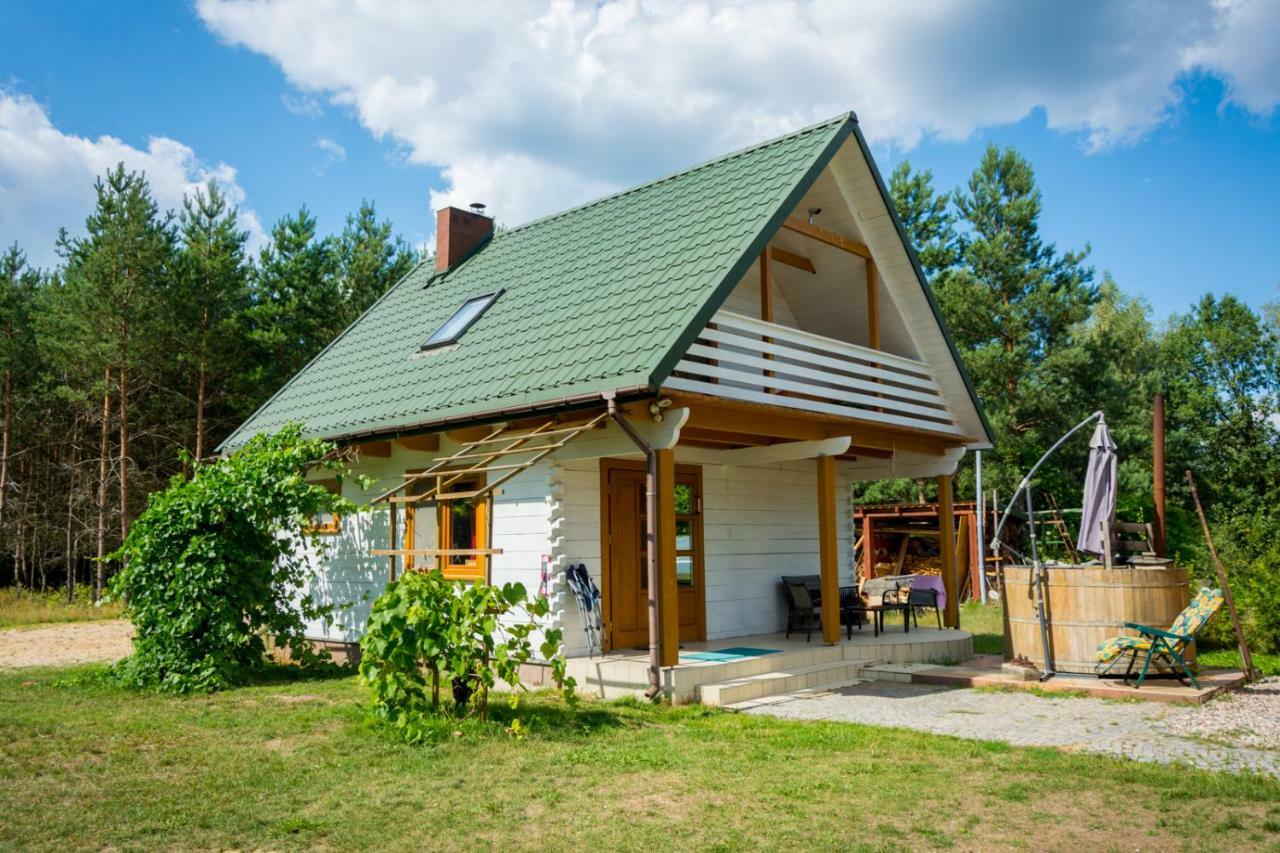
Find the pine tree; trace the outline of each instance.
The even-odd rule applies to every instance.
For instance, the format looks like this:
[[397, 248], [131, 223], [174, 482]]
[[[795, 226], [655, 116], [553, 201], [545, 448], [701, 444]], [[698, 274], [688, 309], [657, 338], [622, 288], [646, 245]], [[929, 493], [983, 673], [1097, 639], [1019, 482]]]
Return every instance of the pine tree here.
[[1089, 412], [1074, 410], [1061, 398], [1069, 375], [1078, 368], [1083, 353], [1075, 336], [1099, 299], [1091, 268], [1083, 265], [1089, 251], [1060, 253], [1040, 237], [1039, 223], [1042, 201], [1030, 164], [1014, 150], [989, 146], [965, 188], [955, 191], [954, 200], [962, 227], [957, 242], [959, 266], [941, 273], [935, 283], [936, 295], [997, 435], [997, 446], [989, 481], [1007, 490], [1059, 435]]
[[16, 397], [16, 383], [32, 376], [34, 339], [33, 308], [40, 273], [28, 267], [25, 255], [15, 243], [0, 256], [0, 407], [3, 411], [0, 415], [0, 555], [4, 554], [7, 497], [11, 486], [9, 464], [11, 458]]
[[206, 189], [186, 198], [179, 219], [180, 249], [177, 282], [170, 299], [174, 315], [180, 319], [176, 333], [184, 369], [194, 390], [194, 456], [201, 460], [210, 449], [206, 442], [208, 409], [219, 399], [230, 396], [236, 388], [236, 364], [243, 352], [244, 315], [249, 303], [248, 268], [244, 254], [248, 233], [238, 229], [236, 212], [212, 180]]
[[134, 369], [148, 363], [143, 359], [154, 344], [157, 318], [163, 316], [164, 291], [170, 286], [175, 267], [175, 237], [171, 214], [160, 214], [144, 174], [126, 171], [122, 163], [95, 184], [97, 204], [85, 223], [86, 237], [62, 240], [63, 250], [68, 261], [67, 275], [75, 294], [86, 340], [104, 344], [96, 350], [115, 376], [118, 407], [118, 476], [121, 538], [127, 534], [130, 516], [130, 391], [137, 378]]
[[373, 202], [363, 201], [357, 213], [348, 215], [345, 228], [337, 242], [337, 252], [342, 288], [342, 309], [336, 319], [339, 330], [350, 324], [387, 290], [409, 272], [417, 262], [417, 255], [401, 237], [392, 237], [392, 227], [389, 221], [378, 222]]
[[953, 268], [959, 260], [955, 216], [949, 207], [950, 197], [947, 193], [938, 194], [933, 187], [933, 171], [913, 172], [909, 161], [904, 160], [891, 173], [889, 186], [890, 196], [927, 277], [931, 281], [940, 274]]
[[254, 282], [254, 305], [251, 315], [251, 335], [260, 352], [257, 379], [260, 396], [272, 394], [330, 342], [339, 329], [334, 313], [341, 309], [342, 296], [332, 246], [332, 238], [317, 239], [315, 218], [303, 207], [295, 215], [282, 217], [271, 230], [271, 243], [261, 250]]

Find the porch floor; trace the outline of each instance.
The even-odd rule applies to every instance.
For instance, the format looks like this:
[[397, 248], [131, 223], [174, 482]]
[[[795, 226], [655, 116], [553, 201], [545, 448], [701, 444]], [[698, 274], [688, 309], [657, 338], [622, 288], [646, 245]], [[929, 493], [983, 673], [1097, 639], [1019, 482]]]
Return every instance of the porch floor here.
[[[831, 647], [822, 643], [816, 631], [809, 643], [802, 634], [774, 633], [681, 644], [679, 663], [662, 671], [663, 687], [675, 704], [693, 702], [720, 705], [798, 689], [833, 686], [858, 680], [869, 666], [917, 663], [954, 664], [973, 658], [971, 635], [963, 631], [920, 626], [905, 634], [900, 623], [889, 625], [877, 638], [868, 626]], [[580, 691], [605, 698], [642, 696], [648, 685], [648, 649], [625, 649], [601, 656], [572, 658], [568, 662], [568, 674], [576, 678]]]

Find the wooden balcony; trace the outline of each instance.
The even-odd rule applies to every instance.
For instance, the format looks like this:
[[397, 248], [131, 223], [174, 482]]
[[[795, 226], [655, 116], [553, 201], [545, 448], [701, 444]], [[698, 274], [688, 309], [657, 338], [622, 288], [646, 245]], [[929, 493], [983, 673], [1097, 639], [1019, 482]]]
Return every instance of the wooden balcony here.
[[951, 418], [929, 366], [922, 362], [723, 310], [703, 330], [663, 386], [670, 389], [860, 419], [869, 422], [952, 435], [962, 434]]

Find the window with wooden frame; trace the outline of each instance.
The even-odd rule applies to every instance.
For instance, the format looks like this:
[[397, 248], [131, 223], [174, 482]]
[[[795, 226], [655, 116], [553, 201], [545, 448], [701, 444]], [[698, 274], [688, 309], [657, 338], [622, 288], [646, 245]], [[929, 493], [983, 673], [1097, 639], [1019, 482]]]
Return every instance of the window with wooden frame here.
[[[341, 533], [341, 515], [337, 513], [324, 513], [314, 516], [311, 524], [304, 529], [308, 534], [331, 535], [337, 535]], [[341, 495], [341, 484], [338, 479], [334, 478], [320, 481], [311, 481], [311, 485], [321, 486], [332, 494]]]
[[[439, 549], [443, 551], [457, 550], [461, 551], [482, 552], [490, 550], [490, 535], [487, 500], [473, 502], [465, 499], [441, 501], [437, 504], [437, 525]], [[484, 553], [439, 555], [438, 565], [445, 577], [450, 579], [483, 582], [487, 579], [488, 555]], [[472, 492], [484, 487], [483, 477], [472, 477], [451, 482], [447, 488], [450, 492]]]

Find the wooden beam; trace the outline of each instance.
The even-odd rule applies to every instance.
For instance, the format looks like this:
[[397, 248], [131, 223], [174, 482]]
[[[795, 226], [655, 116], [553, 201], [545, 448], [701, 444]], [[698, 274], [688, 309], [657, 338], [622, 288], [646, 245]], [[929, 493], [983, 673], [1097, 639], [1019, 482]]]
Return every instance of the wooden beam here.
[[697, 443], [738, 448], [760, 446], [770, 444], [770, 439], [764, 436], [727, 432], [718, 430], [691, 428], [686, 428], [681, 431], [680, 438], [680, 446]]
[[762, 252], [760, 258], [760, 319], [767, 322], [773, 322], [773, 296], [771, 263], [774, 251], [772, 247], [766, 246]]
[[890, 450], [852, 443], [848, 452], [854, 456], [861, 456], [873, 458], [888, 459], [892, 459], [894, 455], [894, 451]]
[[503, 554], [503, 549], [405, 549], [373, 549], [370, 553], [375, 556], [478, 556], [499, 555]]
[[970, 513], [962, 513], [959, 517], [957, 540], [957, 589], [962, 588], [967, 580], [970, 592], [970, 598], [980, 600], [976, 561], [974, 560], [970, 544]]
[[939, 455], [951, 448], [977, 441], [966, 437], [939, 437], [904, 427], [899, 428], [868, 424], [857, 419], [792, 409], [745, 401], [737, 401], [686, 391], [667, 391], [662, 395], [691, 410], [687, 427], [796, 440], [812, 440], [852, 434], [854, 446], [893, 451], [900, 450]]
[[863, 549], [863, 580], [869, 580], [875, 578], [875, 523], [873, 518], [869, 516], [864, 516], [862, 533]]
[[939, 545], [941, 560], [941, 572], [947, 601], [944, 609], [943, 620], [945, 626], [951, 628], [959, 628], [959, 585], [958, 581], [953, 493], [952, 488], [952, 477], [948, 475], [937, 476], [939, 530], [940, 534]]
[[852, 440], [846, 436], [813, 441], [786, 442], [757, 447], [744, 448], [724, 451], [721, 455], [722, 465], [747, 465], [764, 464], [829, 456], [834, 457], [846, 452]]
[[810, 223], [798, 217], [793, 216], [788, 218], [782, 223], [782, 227], [787, 229], [864, 258], [871, 258], [871, 253], [868, 247], [864, 244], [835, 232]]
[[835, 473], [835, 465], [833, 456], [821, 456], [816, 459], [818, 498], [818, 521], [822, 633], [823, 641], [830, 646], [840, 642], [840, 622]]
[[675, 666], [678, 662], [679, 640], [679, 610], [676, 565], [675, 463], [673, 449], [656, 450], [658, 475], [656, 484], [658, 493], [657, 534], [656, 550], [658, 555], [659, 585], [659, 647], [660, 665], [664, 667]]
[[772, 253], [773, 259], [780, 263], [805, 271], [812, 274], [816, 274], [817, 270], [813, 262], [808, 258], [788, 251], [778, 247], [770, 247]]
[[876, 270], [874, 260], [868, 257], [865, 261], [866, 293], [868, 332], [868, 347], [877, 350], [881, 349], [880, 320], [879, 291], [876, 279]]
[[440, 445], [440, 437], [438, 433], [430, 433], [408, 436], [397, 436], [394, 442], [405, 450], [419, 452], [438, 452]]
[[[773, 250], [771, 246], [766, 245], [760, 257], [760, 294], [761, 300], [760, 319], [771, 323], [774, 319], [773, 300], [773, 285], [772, 270]], [[764, 376], [773, 376], [772, 371], [766, 370], [762, 372]], [[764, 336], [763, 341], [771, 344], [772, 338]], [[763, 355], [766, 360], [772, 360], [772, 355], [768, 353]], [[773, 389], [767, 387], [763, 390], [767, 392]]]

